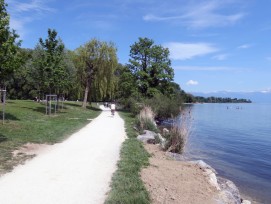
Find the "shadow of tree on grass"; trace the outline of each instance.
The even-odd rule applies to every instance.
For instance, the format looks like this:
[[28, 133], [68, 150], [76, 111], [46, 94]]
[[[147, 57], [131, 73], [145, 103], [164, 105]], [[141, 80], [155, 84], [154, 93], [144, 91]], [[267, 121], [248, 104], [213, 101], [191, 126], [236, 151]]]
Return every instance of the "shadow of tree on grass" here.
[[[19, 119], [15, 116], [9, 113], [5, 112], [5, 120], [15, 120], [19, 121]], [[3, 113], [4, 112], [0, 111], [0, 116], [1, 118], [0, 119], [2, 120]]]
[[6, 141], [8, 138], [0, 133], [0, 143]]

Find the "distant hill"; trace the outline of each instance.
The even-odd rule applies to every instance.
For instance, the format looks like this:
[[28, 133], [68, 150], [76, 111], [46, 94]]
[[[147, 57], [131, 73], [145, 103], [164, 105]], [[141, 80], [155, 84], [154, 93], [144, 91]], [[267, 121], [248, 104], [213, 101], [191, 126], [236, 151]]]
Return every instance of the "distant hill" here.
[[224, 91], [220, 91], [218, 92], [203, 93], [201, 92], [191, 92], [191, 94], [195, 96], [210, 97], [212, 96], [216, 97], [228, 98], [236, 98], [240, 99], [241, 98], [245, 99], [250, 100], [254, 103], [271, 103], [271, 91], [267, 92], [232, 92]]

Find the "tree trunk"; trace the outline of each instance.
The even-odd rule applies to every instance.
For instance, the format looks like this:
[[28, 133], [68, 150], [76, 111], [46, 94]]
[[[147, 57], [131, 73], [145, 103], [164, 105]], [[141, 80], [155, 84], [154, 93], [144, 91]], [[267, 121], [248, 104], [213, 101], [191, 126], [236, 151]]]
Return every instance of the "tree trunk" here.
[[89, 84], [90, 84], [88, 79], [86, 85], [85, 89], [84, 98], [82, 106], [84, 108], [86, 108], [88, 96], [89, 90]]

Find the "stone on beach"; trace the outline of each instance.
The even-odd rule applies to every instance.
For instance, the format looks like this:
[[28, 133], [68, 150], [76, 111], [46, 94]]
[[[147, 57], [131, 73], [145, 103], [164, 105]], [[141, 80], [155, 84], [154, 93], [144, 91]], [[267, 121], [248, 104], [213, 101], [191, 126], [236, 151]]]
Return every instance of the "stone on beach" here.
[[147, 143], [151, 141], [155, 141], [156, 135], [158, 135], [154, 132], [148, 130], [144, 130], [144, 134], [137, 136], [137, 139], [145, 143]]

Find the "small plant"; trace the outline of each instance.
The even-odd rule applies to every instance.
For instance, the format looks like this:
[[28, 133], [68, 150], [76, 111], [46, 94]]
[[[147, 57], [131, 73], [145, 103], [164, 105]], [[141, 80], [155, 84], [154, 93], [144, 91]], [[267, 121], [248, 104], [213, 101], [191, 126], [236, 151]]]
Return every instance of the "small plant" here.
[[192, 123], [191, 117], [191, 113], [190, 108], [187, 108], [181, 111], [181, 113], [180, 118], [174, 123], [173, 124], [169, 133], [166, 138], [167, 140], [165, 149], [170, 152], [177, 153], [183, 153], [184, 151], [185, 145], [187, 141], [188, 137], [190, 133], [191, 127], [191, 121]]

